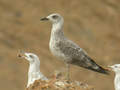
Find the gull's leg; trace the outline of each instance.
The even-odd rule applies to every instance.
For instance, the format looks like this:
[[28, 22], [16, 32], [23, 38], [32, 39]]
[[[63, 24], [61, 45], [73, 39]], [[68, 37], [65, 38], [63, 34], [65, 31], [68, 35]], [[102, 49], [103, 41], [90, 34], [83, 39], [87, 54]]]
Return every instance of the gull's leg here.
[[69, 82], [70, 78], [70, 66], [67, 62], [66, 64], [66, 68], [67, 70], [66, 74], [66, 78]]

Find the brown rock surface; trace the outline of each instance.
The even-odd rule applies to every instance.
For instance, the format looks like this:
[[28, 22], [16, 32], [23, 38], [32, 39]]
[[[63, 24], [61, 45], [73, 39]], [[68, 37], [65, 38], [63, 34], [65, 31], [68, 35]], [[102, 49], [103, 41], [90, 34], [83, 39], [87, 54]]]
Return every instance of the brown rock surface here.
[[[39, 18], [49, 14], [55, 12], [59, 13], [64, 16], [65, 20], [64, 31], [65, 31], [65, 35], [78, 44], [87, 51], [90, 56], [99, 64], [105, 66], [117, 63], [120, 63], [120, 4], [120, 0], [0, 0], [0, 69], [0, 90], [22, 90], [25, 88], [27, 80], [27, 75], [28, 63], [24, 60], [17, 58], [17, 54], [20, 49], [31, 52], [35, 53], [40, 56], [41, 62], [41, 70], [48, 78], [52, 74], [54, 70], [64, 70], [64, 64], [51, 55], [48, 46], [50, 34], [50, 30], [51, 26], [49, 23], [41, 23]], [[78, 67], [71, 65], [71, 79], [73, 80], [82, 81], [91, 85], [95, 87], [96, 90], [113, 90], [113, 75], [108, 76], [100, 74]]]
[[47, 81], [36, 80], [34, 83], [27, 88], [25, 89], [28, 90], [95, 90], [94, 87], [91, 86], [85, 83], [77, 81], [73, 81], [69, 80], [69, 81], [65, 79], [66, 78], [62, 75], [61, 74], [60, 72], [56, 78], [56, 76], [52, 77]]

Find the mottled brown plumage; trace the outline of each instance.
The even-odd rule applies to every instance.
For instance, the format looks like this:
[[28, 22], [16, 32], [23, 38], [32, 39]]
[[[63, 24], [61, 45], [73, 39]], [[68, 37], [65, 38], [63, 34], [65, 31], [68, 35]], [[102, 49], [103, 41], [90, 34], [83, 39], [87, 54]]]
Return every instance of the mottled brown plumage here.
[[[61, 58], [62, 61], [63, 59], [65, 63], [70, 64], [76, 65], [87, 69], [95, 71], [100, 73], [107, 74], [108, 74], [108, 70], [107, 70], [103, 68], [97, 64], [89, 57], [85, 51], [76, 44], [70, 40], [65, 37], [63, 31], [62, 32], [63, 28], [63, 25], [64, 21], [62, 16], [58, 14], [52, 14], [48, 16], [43, 19], [40, 20], [48, 20], [52, 22], [52, 27], [51, 36], [49, 44], [50, 49], [53, 55], [59, 58]], [[57, 16], [55, 19], [54, 16]]]

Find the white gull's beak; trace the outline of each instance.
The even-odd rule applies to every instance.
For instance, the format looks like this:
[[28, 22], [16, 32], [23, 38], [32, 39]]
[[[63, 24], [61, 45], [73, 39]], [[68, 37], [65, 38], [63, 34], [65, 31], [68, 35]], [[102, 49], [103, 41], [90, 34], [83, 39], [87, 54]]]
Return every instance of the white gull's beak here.
[[113, 71], [113, 66], [108, 66], [108, 69], [111, 71]]
[[24, 51], [19, 51], [18, 55], [17, 56], [21, 58], [24, 58], [28, 56], [26, 56]]
[[50, 20], [46, 17], [44, 17], [39, 20], [41, 21], [46, 21]]

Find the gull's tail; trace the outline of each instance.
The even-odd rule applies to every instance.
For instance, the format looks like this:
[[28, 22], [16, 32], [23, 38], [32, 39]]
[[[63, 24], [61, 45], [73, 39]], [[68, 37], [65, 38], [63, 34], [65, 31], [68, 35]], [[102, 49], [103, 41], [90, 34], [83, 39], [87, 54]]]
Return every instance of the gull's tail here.
[[98, 72], [104, 74], [109, 74], [110, 71], [109, 70], [102, 67], [96, 64], [97, 65], [93, 66], [87, 67], [87, 69], [92, 70], [96, 72]]
[[104, 74], [109, 74], [110, 71], [109, 70], [104, 68], [97, 64], [95, 64], [97, 63], [88, 56], [85, 57], [87, 57], [86, 60], [87, 58], [86, 62], [85, 62], [87, 67], [84, 67], [90, 70], [92, 70], [96, 72], [98, 72]]
[[72, 60], [71, 64], [74, 64], [87, 69], [97, 72], [104, 74], [109, 74], [110, 71], [109, 70], [102, 67], [97, 64], [96, 63], [96, 62], [92, 60], [89, 56], [85, 55], [84, 59], [83, 57], [82, 60], [78, 59], [76, 59]]

